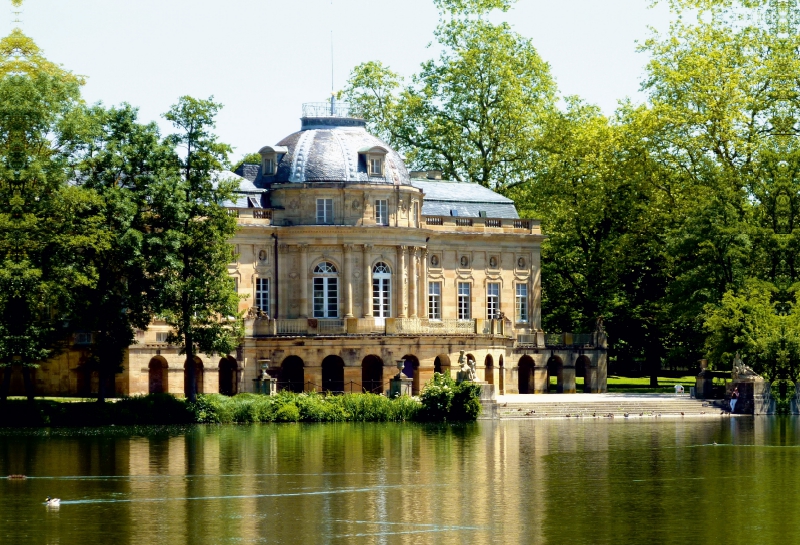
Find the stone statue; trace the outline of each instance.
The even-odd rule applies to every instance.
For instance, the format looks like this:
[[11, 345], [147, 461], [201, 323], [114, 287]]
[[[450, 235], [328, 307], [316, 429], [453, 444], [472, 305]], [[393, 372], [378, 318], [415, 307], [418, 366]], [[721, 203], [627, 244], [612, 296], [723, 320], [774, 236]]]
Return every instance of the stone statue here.
[[735, 380], [739, 378], [746, 377], [754, 377], [758, 376], [753, 369], [743, 363], [738, 351], [737, 351], [733, 360], [732, 377]]
[[464, 351], [460, 351], [458, 362], [459, 364], [459, 370], [457, 374], [457, 382], [462, 382], [466, 381], [475, 382], [477, 377], [476, 373], [475, 362], [472, 358], [465, 359]]
[[596, 322], [596, 331], [601, 333], [605, 333], [604, 326], [604, 317], [601, 315], [597, 317]]
[[468, 357], [467, 361], [468, 369], [468, 380], [474, 383], [477, 379], [476, 363], [474, 359]]

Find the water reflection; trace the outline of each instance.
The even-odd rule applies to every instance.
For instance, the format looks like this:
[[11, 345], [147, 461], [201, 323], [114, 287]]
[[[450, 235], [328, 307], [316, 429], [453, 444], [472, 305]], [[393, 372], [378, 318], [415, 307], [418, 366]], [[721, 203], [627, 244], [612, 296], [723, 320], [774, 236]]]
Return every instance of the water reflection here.
[[[0, 475], [25, 474], [26, 480], [0, 479], [1, 543], [82, 544], [89, 542], [136, 543], [383, 543], [446, 544], [467, 543], [615, 543], [707, 541], [777, 543], [790, 506], [797, 504], [800, 427], [791, 419], [731, 418], [702, 420], [620, 420], [487, 422], [459, 428], [385, 424], [289, 425], [199, 427], [177, 433], [146, 436], [105, 435], [91, 436], [0, 436]], [[47, 494], [63, 498], [60, 510], [47, 510], [42, 502]]]

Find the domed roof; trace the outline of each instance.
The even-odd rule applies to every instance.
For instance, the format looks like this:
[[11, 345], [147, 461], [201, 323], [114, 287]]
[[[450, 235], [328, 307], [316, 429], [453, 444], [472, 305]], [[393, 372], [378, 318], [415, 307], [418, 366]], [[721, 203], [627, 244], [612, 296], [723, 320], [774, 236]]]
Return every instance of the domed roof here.
[[[271, 148], [276, 152], [278, 161], [275, 175], [265, 177], [265, 181], [276, 183], [331, 182], [363, 183], [395, 185], [411, 185], [409, 173], [400, 155], [383, 142], [366, 131], [364, 120], [350, 117], [326, 116], [303, 116], [302, 121], [302, 130], [290, 135]], [[383, 176], [369, 174], [367, 167], [367, 155], [376, 155], [384, 159]]]

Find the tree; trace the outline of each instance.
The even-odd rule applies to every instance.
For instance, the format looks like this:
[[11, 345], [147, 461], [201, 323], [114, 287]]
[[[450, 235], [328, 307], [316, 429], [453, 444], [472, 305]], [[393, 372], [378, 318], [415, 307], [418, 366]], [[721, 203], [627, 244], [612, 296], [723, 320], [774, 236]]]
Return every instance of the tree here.
[[440, 8], [449, 11], [449, 16], [444, 12], [435, 36], [442, 50], [438, 60], [425, 61], [410, 85], [402, 87], [402, 79], [379, 62], [367, 62], [354, 68], [343, 95], [354, 110], [368, 120], [369, 128], [406, 155], [409, 163], [417, 169], [440, 169], [448, 179], [470, 181], [501, 190], [527, 181], [538, 158], [535, 144], [542, 130], [542, 122], [554, 108], [555, 86], [546, 63], [542, 60], [529, 40], [512, 31], [508, 23], [493, 24], [482, 18], [474, 19], [467, 17], [472, 13], [482, 14], [488, 8], [508, 6], [509, 2], [474, 2], [448, 1], [439, 3]]
[[71, 332], [62, 312], [73, 305], [76, 291], [97, 281], [96, 270], [82, 258], [86, 249], [102, 249], [110, 243], [98, 226], [102, 216], [103, 203], [96, 193], [68, 184], [71, 155], [84, 127], [80, 121], [80, 87], [82, 80], [45, 59], [33, 41], [16, 28], [10, 35], [0, 40], [0, 189], [0, 366], [5, 371], [0, 396], [4, 400], [7, 394], [12, 365], [21, 365], [29, 399], [34, 395], [29, 371], [63, 347]]
[[89, 346], [90, 357], [84, 368], [98, 372], [98, 403], [104, 401], [115, 374], [120, 371], [125, 352], [135, 341], [135, 329], [146, 329], [151, 319], [151, 287], [144, 250], [144, 239], [149, 229], [146, 197], [149, 188], [163, 176], [172, 157], [170, 148], [162, 143], [156, 124], [140, 125], [137, 120], [137, 111], [128, 105], [108, 110], [98, 105], [86, 111], [87, 123], [91, 128], [77, 155], [75, 179], [80, 181], [81, 187], [94, 191], [103, 199], [104, 209], [103, 229], [113, 242], [102, 249], [84, 252], [84, 257], [97, 271], [97, 282], [81, 290], [71, 314], [75, 327], [92, 333], [93, 341]]
[[150, 223], [145, 242], [150, 268], [155, 310], [174, 329], [167, 341], [181, 346], [186, 358], [186, 394], [191, 402], [196, 399], [195, 356], [198, 352], [227, 354], [233, 350], [243, 333], [243, 322], [238, 309], [238, 298], [234, 284], [227, 274], [227, 268], [233, 257], [233, 250], [229, 242], [236, 230], [236, 219], [228, 213], [222, 203], [231, 197], [236, 188], [236, 182], [220, 178], [218, 174], [230, 151], [229, 146], [219, 143], [213, 133], [214, 117], [221, 106], [211, 100], [200, 100], [184, 96], [164, 116], [175, 125], [179, 132], [166, 138], [166, 142], [176, 150], [170, 174], [153, 182], [149, 189], [150, 208], [149, 215]]

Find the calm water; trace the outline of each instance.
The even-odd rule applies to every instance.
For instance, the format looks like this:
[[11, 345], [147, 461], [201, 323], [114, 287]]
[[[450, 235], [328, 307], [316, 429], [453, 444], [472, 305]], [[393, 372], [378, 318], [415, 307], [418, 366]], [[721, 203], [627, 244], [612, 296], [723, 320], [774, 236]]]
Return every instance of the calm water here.
[[[102, 435], [0, 435], [0, 475], [24, 474], [30, 477], [23, 481], [0, 479], [0, 542], [49, 544], [252, 543], [460, 544], [465, 543], [786, 543], [796, 541], [795, 516], [800, 500], [800, 431], [799, 419], [739, 418], [735, 419], [638, 421], [626, 420], [484, 422], [464, 428], [429, 428], [413, 425], [362, 424], [201, 427], [131, 436], [115, 432]], [[46, 494], [62, 498], [60, 509], [47, 508], [42, 504]]]

